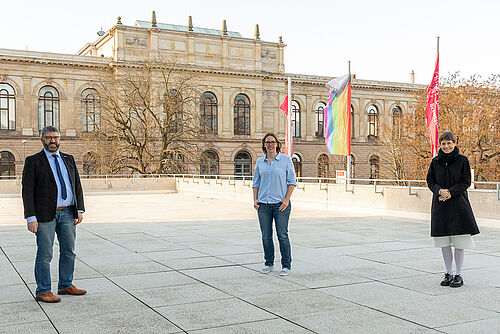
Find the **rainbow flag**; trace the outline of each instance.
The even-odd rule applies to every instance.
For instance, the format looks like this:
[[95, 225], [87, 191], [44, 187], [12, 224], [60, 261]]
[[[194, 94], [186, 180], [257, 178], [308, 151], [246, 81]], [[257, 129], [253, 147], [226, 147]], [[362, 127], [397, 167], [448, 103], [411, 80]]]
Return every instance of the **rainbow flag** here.
[[326, 84], [330, 94], [327, 106], [324, 110], [324, 123], [325, 143], [329, 154], [351, 156], [351, 75], [349, 73], [341, 77], [335, 78]]

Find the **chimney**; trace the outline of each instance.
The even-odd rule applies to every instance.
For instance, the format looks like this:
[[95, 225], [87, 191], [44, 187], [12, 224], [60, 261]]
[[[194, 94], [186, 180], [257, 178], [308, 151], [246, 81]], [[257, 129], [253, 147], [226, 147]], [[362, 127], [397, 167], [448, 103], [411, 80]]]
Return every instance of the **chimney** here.
[[193, 30], [192, 16], [189, 16], [188, 19], [188, 31], [192, 32]]
[[152, 15], [151, 24], [152, 27], [157, 27], [157, 23], [155, 11], [152, 11]]
[[415, 82], [415, 74], [413, 68], [409, 75], [410, 81], [410, 83], [414, 84]]
[[228, 34], [226, 20], [223, 20], [222, 33], [223, 36], [227, 36]]
[[260, 40], [260, 37], [259, 26], [257, 23], [255, 27], [255, 32], [254, 37], [255, 35], [255, 40]]

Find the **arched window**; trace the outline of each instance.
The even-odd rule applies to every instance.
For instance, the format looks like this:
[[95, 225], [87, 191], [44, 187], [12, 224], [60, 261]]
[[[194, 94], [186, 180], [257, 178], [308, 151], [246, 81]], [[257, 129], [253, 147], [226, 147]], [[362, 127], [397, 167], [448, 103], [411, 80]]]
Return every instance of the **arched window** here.
[[320, 102], [316, 104], [315, 109], [315, 133], [316, 137], [320, 137], [318, 138], [324, 137], [324, 109], [327, 105], [323, 102]]
[[182, 116], [183, 108], [183, 100], [181, 95], [177, 90], [173, 89], [163, 95], [165, 99], [163, 106], [164, 110], [164, 119], [170, 120], [165, 124], [167, 132], [173, 133], [182, 131], [183, 121], [183, 114]]
[[200, 174], [203, 175], [219, 175], [219, 158], [217, 153], [211, 150], [206, 150], [201, 154], [200, 165]]
[[15, 92], [12, 86], [6, 83], [0, 83], [0, 130], [15, 130]]
[[378, 133], [379, 113], [377, 108], [375, 105], [371, 105], [368, 109], [368, 128], [369, 126], [368, 133], [368, 138], [374, 138], [378, 137]]
[[354, 125], [355, 124], [354, 121], [355, 120], [354, 115], [354, 108], [352, 104], [351, 105], [351, 138], [352, 140], [355, 136]]
[[300, 157], [298, 154], [294, 153], [292, 157], [292, 161], [294, 166], [296, 177], [301, 177], [302, 166], [302, 162]]
[[0, 176], [9, 178], [10, 176], [14, 177], [15, 175], [15, 159], [14, 155], [10, 152], [6, 151], [1, 151], [0, 154]]
[[83, 173], [84, 175], [88, 175], [97, 174], [97, 167], [98, 169], [97, 162], [97, 157], [95, 153], [93, 152], [87, 152], [83, 157]]
[[250, 154], [246, 151], [241, 151], [236, 154], [236, 155], [234, 159], [234, 175], [237, 176], [251, 176], [252, 159]]
[[369, 158], [370, 165], [370, 179], [375, 179], [379, 178], [379, 157], [375, 155], [374, 155]]
[[396, 138], [400, 138], [401, 136], [401, 124], [402, 112], [401, 107], [397, 106], [392, 109], [392, 129], [393, 133]]
[[164, 165], [163, 172], [167, 174], [183, 174], [185, 170], [185, 165], [184, 158], [183, 154], [182, 154], [178, 152], [169, 152], [164, 160]]
[[81, 113], [82, 127], [82, 131], [87, 132], [95, 131], [99, 128], [100, 124], [100, 98], [96, 90], [91, 88], [88, 88], [83, 91], [81, 95], [81, 106], [82, 110]]
[[234, 135], [250, 135], [250, 100], [246, 95], [242, 94], [238, 94], [235, 98], [234, 103]]
[[210, 92], [204, 92], [200, 99], [201, 131], [204, 133], [217, 134], [217, 100], [214, 94]]
[[39, 130], [42, 130], [46, 126], [54, 126], [58, 127], [59, 121], [59, 94], [55, 87], [49, 86], [45, 86], [40, 89], [38, 96], [39, 126]]
[[318, 158], [317, 164], [318, 168], [317, 172], [317, 176], [321, 178], [324, 177], [328, 177], [330, 176], [329, 169], [329, 159], [327, 155], [325, 154], [321, 154]]
[[300, 137], [301, 135], [301, 131], [300, 112], [301, 114], [300, 106], [298, 102], [294, 100], [292, 100], [292, 133], [293, 137]]

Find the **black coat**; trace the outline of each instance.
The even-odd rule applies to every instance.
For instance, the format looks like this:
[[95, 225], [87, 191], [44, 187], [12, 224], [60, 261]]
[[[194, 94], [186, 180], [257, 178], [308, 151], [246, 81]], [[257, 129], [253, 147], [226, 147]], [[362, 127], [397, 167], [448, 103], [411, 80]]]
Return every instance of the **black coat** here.
[[[48, 222], [54, 219], [56, 213], [57, 197], [57, 185], [47, 157], [43, 150], [35, 155], [27, 157], [24, 166], [22, 182], [22, 193], [25, 218], [32, 216], [36, 216], [38, 222]], [[79, 175], [73, 156], [60, 152], [60, 155], [67, 169], [75, 201], [74, 210], [74, 217], [78, 218], [78, 210], [85, 211], [84, 204], [83, 193]]]
[[[429, 188], [433, 193], [431, 212], [431, 236], [434, 237], [467, 234], [474, 235], [480, 233], [476, 223], [468, 197], [467, 190], [471, 183], [471, 173], [468, 159], [464, 156], [459, 154], [459, 150], [456, 146], [454, 151], [448, 154], [443, 153], [440, 149], [438, 155], [434, 157], [430, 165], [427, 176], [427, 183]], [[445, 201], [439, 201], [439, 189], [448, 189], [451, 194], [451, 198]]]

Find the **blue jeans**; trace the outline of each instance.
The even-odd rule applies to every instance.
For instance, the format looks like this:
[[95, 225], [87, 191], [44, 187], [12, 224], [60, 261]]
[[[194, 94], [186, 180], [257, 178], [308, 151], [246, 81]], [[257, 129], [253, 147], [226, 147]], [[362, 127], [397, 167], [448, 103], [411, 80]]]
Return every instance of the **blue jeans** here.
[[62, 210], [57, 210], [55, 218], [49, 222], [38, 223], [38, 229], [36, 233], [37, 251], [35, 263], [35, 278], [37, 286], [36, 295], [44, 294], [51, 291], [51, 282], [50, 265], [53, 255], [53, 251], [54, 237], [56, 232], [58, 238], [60, 254], [59, 259], [59, 273], [58, 290], [66, 289], [72, 285], [75, 259], [76, 255], [74, 254], [76, 235], [76, 228], [74, 224], [74, 217], [71, 209], [67, 208]]
[[278, 211], [282, 203], [270, 204], [259, 203], [258, 215], [262, 236], [262, 241], [264, 250], [265, 266], [273, 266], [274, 262], [273, 224], [273, 220], [274, 218], [280, 248], [282, 268], [286, 268], [291, 269], [291, 249], [288, 234], [288, 224], [291, 208], [291, 202], [284, 211]]

